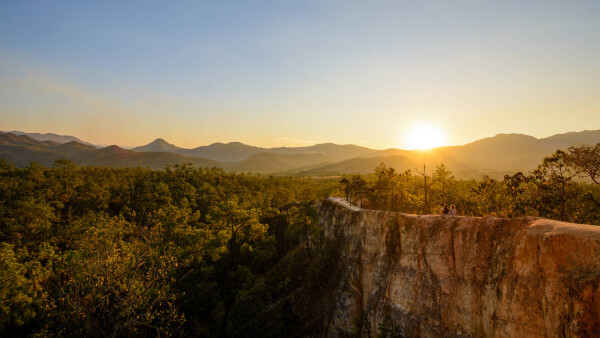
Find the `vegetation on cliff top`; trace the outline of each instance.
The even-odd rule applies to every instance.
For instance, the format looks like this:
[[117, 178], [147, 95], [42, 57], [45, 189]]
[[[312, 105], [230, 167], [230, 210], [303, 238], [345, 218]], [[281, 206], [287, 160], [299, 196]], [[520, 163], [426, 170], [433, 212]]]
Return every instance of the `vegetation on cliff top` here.
[[571, 148], [566, 152], [559, 150], [547, 158], [534, 170], [526, 174], [518, 172], [499, 180], [484, 176], [480, 181], [455, 179], [452, 173], [443, 164], [436, 166], [431, 176], [419, 171], [417, 176], [411, 171], [400, 172], [381, 164], [369, 175], [354, 175], [342, 178], [340, 182], [346, 197], [358, 205], [368, 208], [416, 213], [439, 213], [444, 205], [455, 205], [460, 215], [481, 216], [493, 215], [503, 217], [533, 216], [585, 224], [600, 225], [600, 143], [594, 146], [586, 145]]

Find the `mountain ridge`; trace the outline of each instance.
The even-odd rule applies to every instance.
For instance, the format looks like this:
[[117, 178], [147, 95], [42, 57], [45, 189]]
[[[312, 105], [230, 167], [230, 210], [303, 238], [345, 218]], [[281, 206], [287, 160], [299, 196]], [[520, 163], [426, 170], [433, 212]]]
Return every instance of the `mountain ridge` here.
[[265, 148], [248, 145], [240, 142], [217, 143], [189, 149], [179, 147], [159, 137], [145, 146], [128, 149], [115, 145], [100, 148], [75, 141], [63, 143], [49, 140], [40, 141], [28, 136], [9, 133], [0, 133], [0, 157], [20, 167], [27, 166], [32, 160], [50, 167], [57, 158], [69, 159], [80, 165], [93, 165], [123, 167], [148, 166], [154, 169], [163, 169], [165, 165], [189, 162], [199, 166], [215, 166], [229, 171], [315, 175], [341, 173], [369, 173], [381, 162], [400, 171], [421, 167], [424, 161], [429, 169], [443, 163], [459, 177], [469, 178], [485, 172], [500, 176], [511, 172], [532, 170], [545, 158], [558, 149], [566, 150], [570, 146], [585, 143], [600, 143], [600, 130], [586, 130], [581, 132], [570, 132], [539, 139], [525, 134], [504, 133], [474, 141], [464, 145], [441, 147], [425, 151], [415, 150], [391, 149], [378, 150], [350, 144], [340, 145], [332, 143], [324, 143], [301, 147], [285, 147]]
[[61, 135], [53, 133], [31, 133], [19, 131], [0, 131], [0, 133], [10, 133], [16, 135], [23, 136], [28, 136], [36, 140], [43, 141], [52, 141], [60, 143], [66, 143], [74, 141], [84, 144], [92, 146], [97, 147], [97, 146], [91, 143], [86, 142], [76, 137], [68, 135]]

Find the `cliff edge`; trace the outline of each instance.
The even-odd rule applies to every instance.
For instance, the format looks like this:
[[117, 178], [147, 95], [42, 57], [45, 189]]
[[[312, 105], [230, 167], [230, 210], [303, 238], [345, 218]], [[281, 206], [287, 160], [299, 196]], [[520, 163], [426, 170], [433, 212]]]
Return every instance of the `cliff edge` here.
[[417, 337], [583, 337], [600, 336], [600, 227], [567, 223], [537, 218], [519, 218], [471, 217], [427, 215], [419, 216], [393, 212], [360, 209], [338, 198], [330, 198], [318, 204], [319, 223], [324, 229], [325, 237], [340, 248], [336, 275], [341, 276], [333, 295], [334, 307], [324, 318], [327, 336], [374, 336], [383, 329], [398, 336]]

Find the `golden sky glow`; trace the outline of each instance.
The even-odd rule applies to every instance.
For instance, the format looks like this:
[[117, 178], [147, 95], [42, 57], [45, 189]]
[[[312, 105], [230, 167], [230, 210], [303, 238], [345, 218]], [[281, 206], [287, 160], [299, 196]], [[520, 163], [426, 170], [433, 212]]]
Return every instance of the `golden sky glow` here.
[[520, 1], [477, 2], [449, 1], [308, 1], [294, 2], [199, 2], [149, 3], [142, 7], [128, 2], [7, 2], [0, 11], [0, 129], [72, 135], [95, 144], [143, 145], [159, 137], [177, 145], [188, 148], [218, 142], [238, 141], [259, 146], [303, 146], [318, 143], [356, 144], [376, 149], [417, 147], [410, 134], [414, 125], [429, 123], [444, 133], [443, 145], [463, 144], [500, 133], [521, 133], [539, 137], [600, 127], [600, 2]]

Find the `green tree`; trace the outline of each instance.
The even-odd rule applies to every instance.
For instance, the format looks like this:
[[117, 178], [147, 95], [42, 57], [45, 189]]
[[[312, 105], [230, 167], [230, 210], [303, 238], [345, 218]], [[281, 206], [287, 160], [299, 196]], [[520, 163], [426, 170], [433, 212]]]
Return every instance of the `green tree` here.
[[505, 175], [502, 183], [505, 196], [508, 197], [507, 204], [508, 209], [506, 213], [508, 217], [512, 217], [525, 216], [527, 212], [527, 207], [528, 201], [523, 196], [527, 188], [528, 179], [522, 172], [518, 172], [513, 175]]
[[483, 216], [493, 214], [497, 216], [501, 216], [502, 206], [502, 186], [497, 180], [493, 179], [486, 175], [485, 175], [479, 184], [471, 190], [472, 197], [476, 206], [476, 215]]
[[430, 187], [427, 182], [426, 166], [427, 165], [423, 164], [423, 171], [421, 172], [417, 169], [415, 169], [416, 172], [423, 177], [423, 198], [422, 209], [421, 209], [423, 213], [429, 213], [430, 211], [430, 202], [428, 196], [428, 192], [429, 194]]
[[298, 207], [295, 207], [290, 210], [290, 220], [292, 228], [296, 228], [301, 230], [303, 232], [303, 236], [305, 243], [306, 248], [309, 258], [312, 258], [311, 239], [311, 235], [315, 230], [316, 224], [317, 214], [316, 210], [312, 204], [311, 200], [300, 203]]
[[229, 270], [233, 272], [236, 257], [240, 247], [244, 244], [260, 238], [265, 235], [267, 227], [259, 221], [259, 211], [253, 208], [249, 209], [243, 207], [234, 199], [230, 199], [219, 203], [217, 208], [213, 208], [213, 218], [217, 227], [219, 236], [223, 238], [227, 238], [228, 243], [229, 261]]
[[565, 164], [571, 167], [576, 171], [583, 174], [591, 179], [596, 184], [600, 185], [600, 142], [595, 145], [589, 145], [573, 146], [569, 148], [569, 153], [565, 154], [564, 159]]
[[367, 182], [363, 179], [361, 175], [357, 174], [351, 177], [350, 182], [350, 189], [353, 195], [353, 202], [358, 205], [362, 207], [362, 200], [366, 193], [367, 186]]
[[342, 184], [344, 192], [345, 192], [347, 202], [349, 200], [350, 186], [350, 180], [349, 180], [345, 177], [340, 180], [340, 184]]
[[577, 194], [575, 185], [571, 180], [577, 175], [576, 171], [565, 163], [566, 153], [558, 149], [552, 156], [546, 157], [536, 170], [533, 171], [531, 176], [538, 188], [538, 199], [537, 207], [542, 217], [546, 217], [557, 218], [564, 221], [567, 220], [568, 204], [569, 199], [573, 201]]
[[164, 238], [160, 228], [139, 228], [121, 218], [112, 218], [100, 214], [84, 217], [77, 226], [86, 231], [75, 241], [73, 249], [65, 252], [59, 266], [61, 271], [52, 304], [57, 308], [49, 314], [53, 319], [54, 331], [63, 326], [76, 333], [96, 332], [103, 335], [130, 335], [139, 332], [151, 332], [159, 335], [178, 332], [185, 319], [176, 306], [177, 294], [173, 291], [174, 273], [178, 267], [178, 261], [171, 250], [163, 247]]
[[23, 325], [40, 314], [47, 305], [44, 300], [48, 296], [42, 285], [49, 278], [51, 271], [51, 263], [54, 259], [54, 250], [47, 244], [43, 244], [36, 253], [31, 253], [26, 250], [14, 250], [15, 246], [2, 242], [0, 246], [0, 332]]
[[441, 199], [440, 204], [443, 205], [448, 203], [448, 188], [452, 183], [454, 179], [452, 172], [448, 170], [445, 164], [441, 164], [436, 167], [432, 177], [433, 185], [439, 185], [441, 189]]
[[374, 174], [376, 179], [371, 188], [371, 199], [375, 206], [385, 210], [391, 210], [393, 202], [394, 195], [397, 190], [397, 176], [394, 168], [388, 168], [383, 162], [374, 169]]

